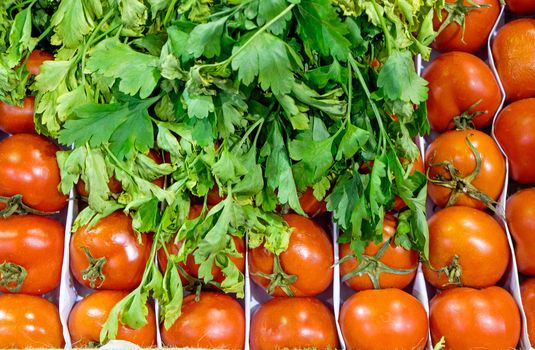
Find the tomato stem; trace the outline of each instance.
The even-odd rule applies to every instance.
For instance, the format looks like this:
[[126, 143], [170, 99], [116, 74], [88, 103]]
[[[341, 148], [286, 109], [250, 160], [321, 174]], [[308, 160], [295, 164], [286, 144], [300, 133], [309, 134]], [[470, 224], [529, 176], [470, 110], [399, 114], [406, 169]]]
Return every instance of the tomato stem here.
[[449, 265], [443, 267], [439, 269], [435, 269], [430, 266], [429, 265], [430, 269], [437, 273], [444, 273], [448, 279], [448, 283], [441, 286], [443, 288], [451, 285], [459, 287], [462, 286], [461, 280], [462, 272], [462, 267], [459, 263], [459, 255], [454, 255]]
[[281, 264], [279, 255], [274, 254], [273, 272], [270, 274], [259, 272], [254, 273], [254, 274], [267, 279], [271, 281], [270, 282], [267, 288], [267, 291], [271, 296], [277, 287], [281, 288], [284, 293], [288, 296], [293, 297], [294, 295], [293, 291], [291, 290], [290, 285], [297, 281], [298, 277], [295, 275], [290, 275], [286, 273], [283, 269]]
[[89, 280], [90, 286], [93, 290], [96, 286], [96, 281], [101, 280], [97, 288], [102, 286], [106, 278], [103, 272], [103, 267], [107, 260], [106, 257], [94, 258], [91, 253], [87, 246], [83, 246], [82, 248], [86, 254], [89, 264], [87, 268], [82, 271], [83, 280]]
[[30, 207], [23, 203], [23, 196], [19, 194], [10, 197], [0, 196], [0, 203], [4, 203], [6, 206], [4, 209], [0, 210], [0, 217], [6, 218], [14, 214], [24, 215], [29, 214], [33, 214], [37, 215], [46, 216], [56, 214], [60, 211], [50, 212], [46, 212], [37, 210]]
[[453, 119], [456, 130], [476, 129], [473, 120], [475, 118], [478, 116], [483, 115], [488, 113], [488, 111], [473, 111], [473, 109], [477, 107], [482, 101], [482, 99], [480, 99], [459, 115], [454, 117]]
[[5, 288], [12, 293], [16, 293], [20, 291], [27, 275], [27, 270], [23, 266], [10, 262], [4, 262], [0, 264], [0, 286]]
[[464, 5], [464, 0], [457, 0], [453, 3], [444, 3], [444, 9], [448, 14], [446, 18], [436, 33], [436, 37], [450, 24], [454, 22], [461, 26], [461, 41], [465, 43], [464, 39], [465, 29], [465, 23], [466, 15], [471, 11], [483, 8], [488, 8], [492, 6], [488, 4], [478, 4], [471, 0], [467, 1], [472, 5]]

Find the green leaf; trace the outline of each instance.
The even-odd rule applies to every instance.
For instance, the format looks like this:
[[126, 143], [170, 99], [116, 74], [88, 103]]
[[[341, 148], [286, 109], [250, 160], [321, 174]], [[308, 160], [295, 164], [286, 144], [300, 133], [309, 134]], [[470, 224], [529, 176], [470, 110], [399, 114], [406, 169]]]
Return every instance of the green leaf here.
[[21, 62], [24, 53], [29, 53], [34, 49], [37, 43], [37, 39], [32, 37], [32, 14], [31, 7], [29, 7], [19, 12], [18, 12], [14, 19], [14, 21], [9, 34], [9, 39], [10, 45], [7, 51], [7, 63], [9, 68], [13, 68]]
[[123, 25], [123, 31], [133, 36], [141, 35], [147, 20], [147, 7], [141, 1], [137, 0], [115, 0], [117, 1], [120, 13], [121, 22]]
[[189, 36], [187, 44], [188, 52], [191, 55], [195, 58], [197, 58], [203, 55], [208, 58], [211, 58], [215, 56], [219, 56], [221, 51], [221, 37], [228, 17], [223, 17], [214, 21], [198, 25], [192, 30]]
[[168, 262], [163, 281], [163, 290], [164, 294], [161, 301], [161, 317], [163, 320], [165, 329], [169, 329], [180, 316], [183, 298], [183, 293], [182, 282], [175, 262], [171, 258]]
[[129, 45], [120, 42], [118, 38], [113, 37], [104, 40], [97, 45], [93, 50], [87, 62], [86, 68], [88, 73], [95, 73], [103, 76], [107, 78], [119, 79], [119, 90], [132, 96], [138, 93], [142, 99], [148, 97], [154, 90], [160, 78], [160, 73], [159, 69], [160, 61], [158, 57], [134, 51]]
[[364, 145], [368, 141], [369, 137], [369, 132], [366, 130], [357, 127], [351, 124], [349, 124], [346, 129], [346, 131], [340, 143], [336, 157], [336, 160], [341, 160], [343, 156], [343, 158], [347, 160], [352, 158]]
[[[288, 5], [287, 0], [278, 0], [264, 1], [260, 0], [257, 2], [258, 8], [256, 18], [258, 26], [261, 27], [268, 22], [285, 10]], [[270, 26], [268, 30], [275, 35], [281, 35], [287, 27], [287, 22], [293, 17], [290, 11], [286, 15], [279, 19]]]
[[95, 20], [102, 16], [102, 6], [100, 0], [64, 0], [60, 2], [57, 10], [51, 18], [51, 24], [54, 28], [55, 33], [51, 39], [51, 43], [58, 46], [63, 45], [69, 48], [76, 49], [82, 41], [85, 35], [91, 32], [95, 27]]
[[154, 232], [157, 228], [159, 216], [159, 203], [156, 197], [152, 199], [140, 206], [138, 210], [134, 214], [133, 219], [132, 226], [136, 232], [145, 233], [150, 232]]

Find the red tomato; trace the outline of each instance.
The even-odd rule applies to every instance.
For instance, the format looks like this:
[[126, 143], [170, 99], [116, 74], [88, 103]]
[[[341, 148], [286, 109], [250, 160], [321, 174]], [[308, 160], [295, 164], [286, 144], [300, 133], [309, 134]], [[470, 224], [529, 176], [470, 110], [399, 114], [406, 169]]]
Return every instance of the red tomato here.
[[42, 136], [26, 134], [17, 134], [0, 141], [0, 196], [11, 196], [19, 194], [23, 195], [23, 202], [34, 209], [46, 212], [53, 212], [63, 209], [67, 204], [67, 196], [59, 192], [60, 174], [56, 159], [57, 146]]
[[[369, 264], [368, 272], [345, 281], [349, 287], [357, 291], [374, 288], [369, 274], [376, 275], [380, 288], [405, 288], [413, 279], [416, 274], [416, 269], [419, 261], [417, 252], [413, 250], [409, 251], [400, 246], [396, 246], [393, 238], [396, 232], [397, 223], [395, 217], [386, 216], [384, 221], [383, 232], [383, 240], [381, 244], [369, 243], [364, 252], [364, 258], [366, 261], [362, 264]], [[340, 276], [342, 277], [358, 268], [360, 266], [359, 262], [355, 257], [340, 264]], [[412, 272], [401, 274], [390, 273], [375, 267], [375, 262], [379, 262], [380, 266], [398, 270], [402, 269], [407, 270], [412, 269]], [[340, 256], [343, 257], [352, 254], [349, 243], [340, 245]], [[374, 257], [389, 239], [391, 239], [388, 247], [378, 261]]]
[[46, 300], [40, 297], [21, 294], [6, 294], [0, 296], [0, 348], [6, 349], [10, 348], [63, 348], [64, 343], [62, 331], [62, 327], [57, 306]]
[[235, 300], [229, 296], [221, 293], [205, 292], [201, 292], [199, 302], [195, 301], [195, 295], [193, 294], [186, 296], [183, 302], [181, 314], [174, 324], [168, 330], [161, 326], [161, 333], [164, 344], [175, 347], [185, 347], [219, 349], [243, 349], [245, 344], [245, 314], [240, 304]]
[[310, 217], [314, 217], [322, 214], [327, 211], [326, 204], [324, 200], [318, 201], [315, 197], [313, 193], [313, 188], [310, 187], [300, 195], [299, 200], [301, 207], [306, 214]]
[[506, 4], [508, 9], [512, 12], [519, 15], [534, 15], [535, 13], [535, 3], [531, 0], [507, 0]]
[[24, 103], [23, 107], [13, 106], [3, 102], [0, 102], [0, 130], [10, 134], [27, 133], [35, 133], [34, 120], [33, 121], [34, 111], [34, 102], [35, 98], [32, 96], [28, 96], [24, 98]]
[[[22, 216], [16, 215], [5, 218], [0, 218], [0, 262], [14, 264], [27, 272], [26, 277], [20, 281], [19, 290], [16, 289], [17, 283], [9, 283], [10, 290], [22, 293], [39, 295], [47, 293], [58, 287], [60, 282], [63, 257], [64, 239], [64, 226], [57, 221], [50, 218], [30, 214]], [[5, 272], [11, 270], [7, 267], [0, 267], [3, 282], [7, 282]], [[0, 287], [0, 291], [4, 293], [8, 291], [5, 287]]]
[[433, 344], [437, 343], [444, 335], [446, 341], [446, 349], [513, 349], [517, 347], [520, 335], [521, 325], [520, 313], [514, 300], [510, 294], [502, 288], [493, 286], [482, 290], [467, 288], [455, 288], [444, 291], [434, 297], [430, 303], [430, 327]]
[[501, 111], [496, 121], [495, 128], [495, 134], [498, 141], [504, 150], [508, 158], [510, 166], [510, 176], [516, 181], [524, 184], [535, 183], [535, 164], [530, 152], [525, 150], [535, 149], [535, 98], [531, 98], [512, 103]]
[[336, 327], [336, 322], [332, 312], [320, 301], [314, 298], [294, 298], [276, 297], [259, 306], [253, 314], [251, 322], [250, 339], [250, 350], [266, 350], [288, 348], [292, 349], [299, 348], [333, 349], [339, 346]]
[[505, 24], [498, 32], [492, 44], [492, 50], [498, 73], [506, 93], [506, 98], [510, 102], [526, 98], [535, 97], [535, 19], [520, 19]]
[[51, 54], [47, 52], [41, 50], [35, 49], [30, 54], [26, 64], [26, 69], [33, 75], [38, 75], [40, 72], [40, 68], [43, 62], [46, 61], [54, 60], [54, 56]]
[[501, 103], [501, 94], [497, 81], [489, 67], [479, 58], [471, 54], [460, 52], [450, 52], [440, 56], [428, 65], [423, 73], [423, 78], [429, 82], [429, 97], [427, 102], [428, 116], [431, 127], [438, 132], [442, 132], [455, 128], [454, 117], [460, 116], [464, 113], [472, 114], [479, 112], [484, 113], [475, 117], [472, 121], [477, 128], [484, 128], [490, 125], [493, 118]]
[[[423, 270], [426, 280], [437, 288], [446, 288], [458, 285], [469, 287], [482, 288], [492, 286], [498, 282], [507, 269], [510, 257], [509, 247], [505, 231], [492, 217], [484, 212], [472, 208], [457, 206], [443, 209], [432, 216], [429, 220], [429, 259], [431, 266], [435, 269], [448, 268], [448, 272], [436, 272], [430, 269], [428, 265], [424, 263]], [[482, 264], [485, 260], [493, 263]]]
[[[87, 347], [92, 343], [99, 343], [100, 336], [100, 332], [107, 319], [113, 307], [125, 297], [129, 293], [122, 291], [99, 291], [87, 296], [76, 304], [71, 311], [68, 321], [68, 326], [72, 341], [73, 347]], [[147, 303], [148, 314], [147, 315], [147, 324], [138, 329], [133, 329], [119, 321], [118, 329], [116, 339], [128, 341], [136, 344], [141, 347], [150, 347], [156, 345], [156, 323], [155, 314], [152, 305]]]
[[[489, 7], [470, 10], [464, 17], [465, 23], [464, 34], [462, 27], [456, 22], [451, 23], [445, 27], [432, 44], [432, 47], [441, 52], [457, 51], [461, 51], [473, 53], [477, 51], [485, 45], [494, 25], [498, 18], [500, 11], [500, 5], [499, 0], [464, 0], [464, 6], [473, 6], [473, 3], [480, 5], [489, 5]], [[442, 23], [436, 16], [433, 21], [434, 29], [437, 30], [441, 27]], [[457, 0], [445, 0], [449, 6], [455, 6]], [[447, 13], [444, 9], [442, 12], [442, 20], [446, 19]]]
[[216, 205], [220, 202], [224, 200], [225, 198], [220, 196], [219, 193], [219, 188], [216, 183], [211, 190], [209, 190], [207, 197], [207, 204], [210, 205]]
[[531, 278], [522, 283], [520, 287], [521, 294], [523, 307], [526, 315], [527, 321], [527, 329], [531, 344], [535, 343], [535, 278]]
[[516, 242], [515, 249], [516, 259], [519, 271], [524, 274], [531, 276], [535, 276], [535, 259], [532, 257], [535, 250], [535, 188], [528, 188], [520, 191], [511, 196], [507, 201], [506, 210], [506, 218], [511, 234]]
[[[99, 289], [124, 290], [129, 290], [138, 286], [141, 281], [146, 264], [150, 254], [152, 239], [148, 234], [140, 234], [140, 243], [132, 228], [132, 218], [119, 211], [117, 211], [100, 220], [91, 228], [81, 227], [73, 234], [70, 244], [70, 264], [71, 272], [78, 282], [88, 287]], [[91, 263], [84, 249], [85, 247], [95, 261]], [[84, 279], [84, 273], [89, 275]], [[103, 267], [99, 271], [99, 266]]]
[[424, 349], [427, 342], [428, 332], [427, 314], [421, 303], [413, 296], [399, 289], [378, 289], [359, 292], [348, 299], [342, 306], [339, 320], [343, 336], [348, 350], [365, 349], [369, 350], [398, 349]]
[[[332, 267], [334, 260], [332, 244], [324, 230], [312, 220], [295, 214], [288, 214], [283, 217], [293, 230], [289, 242], [288, 249], [279, 256], [282, 269], [285, 274], [297, 276], [296, 282], [289, 283], [289, 288], [295, 296], [313, 296], [322, 292], [331, 284], [333, 277], [333, 271]], [[256, 273], [274, 274], [274, 255], [263, 246], [249, 250], [249, 263], [251, 278], [257, 283], [265, 288], [270, 284], [270, 280], [260, 276]], [[288, 295], [278, 286], [273, 292], [273, 296], [284, 296]]]
[[[428, 194], [434, 203], [441, 207], [449, 205], [456, 205], [473, 207], [479, 209], [485, 209], [485, 203], [466, 194], [465, 191], [472, 192], [477, 190], [494, 200], [498, 198], [502, 191], [505, 178], [505, 160], [499, 148], [492, 138], [483, 132], [475, 130], [461, 130], [457, 131], [449, 131], [441, 135], [430, 144], [426, 152], [426, 166], [428, 170], [428, 176], [430, 180], [428, 184]], [[451, 183], [452, 175], [444, 165], [439, 165], [444, 162], [448, 162], [458, 170], [460, 179], [456, 184]], [[476, 156], [470, 147], [467, 139], [472, 144], [481, 159], [481, 167], [479, 172], [471, 182], [468, 177], [476, 170]], [[431, 180], [438, 181], [450, 181], [450, 186], [456, 186], [456, 192], [442, 184], [435, 183]]]

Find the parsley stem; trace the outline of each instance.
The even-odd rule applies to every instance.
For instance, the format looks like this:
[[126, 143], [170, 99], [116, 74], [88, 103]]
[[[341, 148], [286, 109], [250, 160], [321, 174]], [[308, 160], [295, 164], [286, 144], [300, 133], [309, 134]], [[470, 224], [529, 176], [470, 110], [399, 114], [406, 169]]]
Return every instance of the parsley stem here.
[[172, 1], [168, 8], [165, 16], [163, 21], [163, 25], [165, 28], [167, 24], [173, 11], [176, 4], [178, 0], [172, 0]]
[[392, 52], [392, 39], [385, 22], [384, 16], [385, 15], [381, 14], [380, 8], [376, 1], [372, 0], [376, 14], [380, 20], [380, 23], [385, 36], [385, 39], [387, 51], [388, 55], [390, 56]]

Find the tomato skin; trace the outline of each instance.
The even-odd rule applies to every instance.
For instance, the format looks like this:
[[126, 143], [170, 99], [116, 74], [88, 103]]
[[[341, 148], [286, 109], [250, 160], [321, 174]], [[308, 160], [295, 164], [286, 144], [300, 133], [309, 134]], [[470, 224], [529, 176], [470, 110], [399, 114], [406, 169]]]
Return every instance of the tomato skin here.
[[57, 146], [47, 139], [41, 136], [29, 134], [17, 134], [0, 141], [0, 196], [12, 196], [18, 194], [23, 195], [23, 202], [34, 209], [46, 212], [53, 212], [63, 209], [67, 204], [67, 196], [59, 192], [60, 174], [56, 159]]
[[[470, 113], [479, 112], [486, 112], [472, 119], [477, 129], [489, 126], [501, 103], [501, 95], [498, 83], [489, 67], [479, 58], [471, 54], [460, 52], [450, 52], [440, 56], [428, 65], [423, 73], [423, 78], [429, 82], [429, 97], [427, 102], [428, 116], [431, 127], [438, 132], [455, 129], [453, 118], [470, 109]], [[471, 110], [471, 107], [480, 100], [479, 104]]]
[[535, 342], [535, 279], [532, 278], [525, 281], [521, 284], [520, 289], [523, 307], [526, 315], [527, 321], [527, 329], [529, 337], [531, 343]]
[[506, 99], [510, 102], [526, 98], [535, 97], [535, 19], [529, 19], [525, 18], [512, 21], [504, 25], [498, 32], [492, 44], [492, 51], [498, 73], [506, 93]]
[[518, 269], [524, 275], [535, 276], [535, 259], [533, 259], [533, 253], [535, 249], [535, 188], [529, 188], [520, 191], [511, 196], [507, 201], [506, 210], [506, 219], [512, 236], [515, 242], [515, 252]]
[[[462, 269], [461, 286], [479, 288], [489, 287], [497, 283], [506, 271], [510, 257], [509, 247], [505, 231], [491, 216], [484, 212], [468, 207], [455, 206], [443, 209], [436, 213], [428, 220], [429, 230], [429, 260], [434, 269], [438, 269], [449, 266], [456, 254], [459, 258], [458, 262]], [[448, 278], [445, 273], [438, 273], [431, 270], [427, 264], [423, 264], [423, 270], [426, 280], [436, 288], [446, 288], [455, 286], [448, 283]], [[482, 264], [483, 261], [489, 261], [493, 264]]]
[[83, 272], [89, 265], [89, 261], [82, 247], [87, 247], [91, 254], [96, 259], [106, 256], [106, 261], [103, 268], [104, 281], [98, 280], [96, 284], [96, 289], [129, 290], [138, 286], [141, 281], [145, 266], [150, 254], [152, 239], [148, 234], [141, 234], [141, 245], [132, 228], [132, 219], [121, 211], [117, 211], [100, 220], [89, 229], [81, 227], [73, 234], [70, 244], [70, 264], [71, 272], [78, 282], [85, 286], [90, 288], [90, 281], [82, 279]]
[[339, 346], [336, 327], [336, 322], [332, 312], [320, 301], [314, 298], [296, 298], [276, 297], [259, 306], [254, 313], [251, 320], [250, 343], [251, 350], [267, 350], [285, 348], [302, 348], [333, 349]]
[[[479, 154], [482, 162], [480, 171], [472, 183], [479, 190], [495, 200], [500, 196], [505, 179], [505, 160], [498, 146], [490, 136], [478, 130], [459, 130], [457, 131], [449, 131], [441, 135], [430, 144], [426, 152], [426, 165], [430, 179], [434, 179], [440, 176], [450, 180], [450, 174], [441, 166], [430, 166], [445, 161], [450, 161], [459, 171], [461, 176], [466, 176], [472, 173], [476, 166], [476, 159], [467, 142], [467, 137]], [[445, 207], [452, 190], [428, 181], [428, 194], [434, 203], [441, 207]], [[485, 209], [485, 204], [462, 193], [454, 205], [472, 207], [478, 209]]]
[[[279, 255], [282, 268], [288, 275], [297, 275], [297, 280], [289, 286], [295, 296], [314, 296], [322, 292], [331, 284], [333, 277], [333, 268], [334, 258], [332, 244], [324, 230], [312, 220], [295, 214], [288, 214], [283, 217], [290, 227], [294, 228], [289, 241], [288, 249]], [[259, 272], [272, 274], [274, 262], [273, 254], [262, 246], [249, 250], [249, 266], [252, 280], [265, 288], [269, 285], [269, 280], [255, 274]], [[286, 296], [286, 293], [278, 286], [274, 291], [273, 296]]]
[[30, 54], [26, 63], [26, 68], [31, 75], [38, 75], [40, 72], [40, 68], [44, 61], [49, 61], [54, 60], [54, 56], [47, 52], [38, 49], [34, 49]]
[[[473, 0], [475, 4], [490, 5], [490, 7], [477, 9], [470, 11], [465, 18], [465, 30], [463, 38], [462, 28], [459, 24], [454, 22], [449, 24], [434, 41], [431, 46], [435, 49], [441, 52], [460, 51], [474, 53], [480, 49], [485, 45], [494, 25], [498, 18], [500, 11], [500, 5], [499, 0]], [[442, 23], [435, 15], [433, 21], [434, 29], [438, 30]], [[447, 16], [447, 12], [443, 9], [442, 14], [443, 21]], [[471, 6], [471, 1], [464, 0], [464, 5]], [[446, 0], [446, 3], [455, 3], [457, 0]]]
[[226, 294], [210, 292], [201, 292], [199, 303], [195, 301], [195, 294], [190, 294], [184, 298], [182, 308], [182, 313], [175, 323], [168, 329], [161, 325], [161, 333], [164, 344], [175, 347], [211, 348], [212, 349], [243, 349], [245, 345], [245, 314], [243, 309], [239, 303], [234, 299]]
[[[13, 263], [26, 268], [27, 275], [22, 286], [18, 293], [39, 295], [47, 293], [58, 287], [60, 282], [63, 257], [64, 239], [64, 228], [62, 224], [51, 218], [29, 214], [27, 215], [15, 215], [5, 218], [0, 218], [0, 261]], [[0, 287], [0, 291], [5, 293], [9, 291], [4, 287]]]
[[[98, 291], [87, 296], [76, 304], [71, 311], [68, 321], [68, 326], [72, 341], [73, 347], [87, 347], [91, 341], [98, 343], [100, 338], [100, 332], [107, 319], [109, 314], [114, 306], [125, 297], [129, 294], [124, 291], [107, 291]], [[156, 344], [156, 323], [155, 314], [152, 305], [147, 303], [148, 314], [147, 315], [147, 324], [139, 329], [133, 329], [119, 322], [116, 339], [128, 341], [136, 344], [141, 347], [150, 347]]]
[[339, 320], [343, 336], [348, 350], [365, 349], [369, 350], [398, 349], [424, 349], [427, 342], [428, 332], [427, 314], [421, 303], [413, 296], [399, 289], [387, 289], [367, 290], [356, 293], [347, 300], [342, 306]]
[[495, 136], [507, 155], [510, 166], [510, 176], [517, 182], [525, 184], [535, 183], [535, 164], [531, 155], [527, 150], [535, 149], [535, 98], [531, 98], [514, 102], [503, 109], [500, 113], [496, 121], [495, 128]]
[[[383, 272], [379, 276], [379, 282], [380, 288], [398, 288], [402, 289], [409, 285], [414, 278], [419, 260], [418, 253], [413, 250], [409, 251], [400, 246], [396, 246], [393, 238], [379, 261], [392, 268], [399, 269], [410, 269], [415, 268], [413, 272], [401, 275]], [[372, 240], [365, 249], [364, 255], [369, 256], [375, 256], [386, 241], [395, 235], [397, 223], [393, 217], [385, 216], [383, 231], [383, 241], [379, 244], [375, 244]], [[353, 277], [344, 282], [355, 291], [359, 291], [369, 289], [373, 289], [373, 285], [369, 276], [367, 274]], [[359, 265], [358, 259], [352, 258], [340, 264], [340, 276], [342, 277], [357, 268]], [[344, 257], [352, 253], [350, 247], [350, 243], [340, 244], [340, 257]]]
[[508, 10], [516, 14], [521, 15], [531, 15], [535, 14], [535, 2], [534, 2], [530, 0], [508, 0], [506, 3]]
[[309, 217], [315, 217], [325, 213], [327, 210], [325, 200], [320, 201], [316, 199], [313, 193], [313, 188], [311, 187], [305, 190], [299, 197], [299, 201], [302, 209]]
[[35, 98], [32, 96], [28, 96], [24, 98], [24, 104], [22, 107], [14, 106], [8, 104], [0, 101], [0, 130], [10, 134], [27, 133], [36, 133], [33, 119], [34, 113], [34, 104]]
[[520, 338], [521, 322], [519, 310], [513, 298], [507, 291], [500, 287], [493, 286], [481, 290], [464, 287], [449, 289], [435, 296], [430, 303], [430, 327], [433, 344], [437, 343], [444, 335], [446, 339], [446, 349], [515, 349]]
[[64, 342], [61, 323], [57, 306], [47, 300], [40, 297], [22, 294], [6, 294], [0, 296], [0, 348], [63, 348]]

